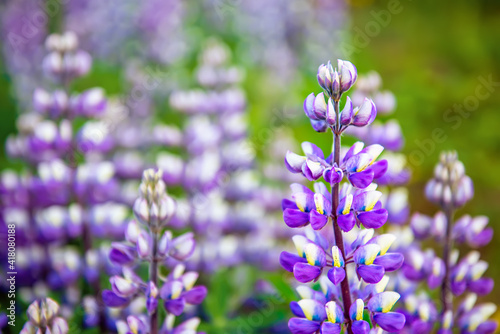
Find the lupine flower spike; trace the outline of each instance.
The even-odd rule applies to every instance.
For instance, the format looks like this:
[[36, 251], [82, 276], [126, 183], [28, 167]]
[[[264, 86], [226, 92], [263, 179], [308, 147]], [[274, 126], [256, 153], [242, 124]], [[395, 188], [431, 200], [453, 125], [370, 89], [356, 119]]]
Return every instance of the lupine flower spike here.
[[[456, 152], [446, 152], [441, 154], [440, 161], [435, 168], [433, 179], [428, 182], [425, 191], [426, 197], [442, 209], [433, 218], [416, 212], [411, 219], [410, 232], [415, 241], [403, 247], [399, 247], [407, 256], [402, 270], [404, 277], [400, 277], [397, 284], [399, 292], [403, 295], [403, 302], [407, 323], [406, 327], [412, 332], [429, 332], [438, 327], [438, 333], [449, 334], [457, 330], [461, 333], [494, 333], [498, 324], [488, 318], [496, 311], [496, 305], [489, 303], [476, 305], [477, 296], [488, 295], [493, 288], [493, 279], [484, 276], [489, 264], [480, 259], [480, 252], [473, 250], [460, 258], [458, 249], [454, 248], [455, 244], [465, 244], [472, 248], [477, 248], [488, 244], [492, 238], [492, 229], [488, 226], [488, 218], [483, 216], [473, 217], [466, 215], [455, 221], [454, 216], [456, 211], [472, 198], [474, 191], [471, 179], [466, 175], [463, 163], [458, 160]], [[434, 301], [422, 291], [418, 291], [408, 280], [415, 283], [425, 280], [429, 289], [440, 289], [440, 298]], [[419, 240], [431, 239], [443, 244], [442, 256], [432, 249], [422, 250]]]
[[[383, 176], [388, 168], [387, 160], [376, 160], [385, 148], [377, 144], [366, 146], [359, 141], [341, 155], [341, 135], [350, 126], [363, 127], [372, 123], [376, 116], [376, 105], [368, 98], [358, 107], [354, 107], [350, 99], [346, 98], [344, 108], [340, 110], [341, 97], [355, 84], [357, 77], [356, 68], [350, 62], [339, 60], [336, 70], [330, 63], [319, 66], [318, 81], [324, 91], [319, 94], [309, 94], [304, 103], [304, 110], [314, 130], [325, 133], [330, 128], [334, 136], [333, 151], [328, 157], [315, 145], [306, 141], [301, 145], [305, 155], [299, 155], [289, 151], [285, 158], [286, 168], [293, 173], [301, 174], [310, 181], [315, 181], [314, 190], [299, 184], [291, 184], [292, 198], [282, 200], [284, 222], [291, 228], [304, 228], [304, 234], [294, 235], [293, 240], [297, 253], [283, 252], [280, 257], [280, 262], [285, 269], [293, 274], [297, 281], [304, 283], [320, 281], [323, 293], [313, 290], [306, 286], [300, 286], [297, 290], [302, 300], [290, 304], [295, 317], [289, 321], [289, 328], [294, 334], [332, 333], [369, 333], [372, 327], [396, 333], [404, 326], [405, 318], [403, 314], [390, 311], [400, 297], [398, 293], [385, 290], [389, 279], [386, 273], [399, 269], [403, 262], [403, 255], [387, 251], [396, 238], [389, 234], [374, 236], [374, 230], [382, 226], [387, 220], [388, 214], [380, 201], [382, 194], [373, 181]], [[331, 186], [329, 190], [325, 184], [321, 179]]]
[[[175, 317], [180, 316], [187, 305], [199, 305], [206, 296], [207, 291], [204, 286], [194, 286], [198, 277], [198, 273], [191, 271], [185, 272], [185, 265], [181, 264], [193, 253], [195, 246], [193, 234], [189, 232], [174, 238], [171, 231], [164, 230], [175, 213], [176, 203], [166, 192], [166, 186], [163, 180], [161, 171], [149, 169], [144, 172], [141, 184], [139, 188], [140, 194], [134, 205], [134, 212], [137, 220], [129, 223], [125, 233], [126, 243], [114, 243], [110, 252], [111, 261], [122, 267], [122, 274], [110, 277], [111, 289], [103, 291], [103, 300], [108, 307], [124, 309], [136, 301], [142, 304], [142, 309], [148, 314], [143, 316], [129, 315], [125, 321], [120, 321], [118, 327], [123, 329], [124, 333], [176, 333], [189, 328], [194, 334], [200, 319], [194, 318], [180, 324], [174, 330], [174, 323]], [[159, 266], [170, 260], [175, 260], [179, 262], [166, 277], [159, 277]], [[149, 278], [145, 282], [134, 272], [134, 268], [141, 263], [149, 264]], [[166, 310], [168, 315], [163, 326], [159, 326], [158, 312], [161, 305]]]

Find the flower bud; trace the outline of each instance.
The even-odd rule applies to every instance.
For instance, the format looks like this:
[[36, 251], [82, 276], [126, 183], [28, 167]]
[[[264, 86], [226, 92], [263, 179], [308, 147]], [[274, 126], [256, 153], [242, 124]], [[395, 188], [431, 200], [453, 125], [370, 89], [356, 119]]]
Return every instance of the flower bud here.
[[138, 237], [141, 232], [141, 231], [136, 221], [134, 220], [133, 220], [128, 223], [125, 233], [126, 240], [134, 244], [138, 243], [137, 242]]
[[59, 317], [58, 317], [54, 319], [52, 323], [52, 334], [66, 334], [69, 332], [69, 328], [67, 322], [63, 318]]
[[122, 277], [116, 275], [110, 278], [110, 282], [112, 287], [112, 291], [116, 294], [121, 297], [129, 297], [133, 295], [138, 290], [138, 286], [133, 282]]
[[82, 93], [78, 98], [78, 113], [85, 116], [89, 117], [93, 117], [97, 115], [101, 114], [105, 111], [107, 104], [107, 100], [105, 96], [104, 90], [101, 88], [92, 88]]
[[341, 113], [340, 117], [340, 121], [342, 125], [346, 126], [352, 123], [354, 115], [353, 112], [353, 106], [350, 98], [348, 97], [347, 97], [345, 105]]
[[326, 65], [324, 64], [320, 65], [318, 69], [317, 78], [319, 85], [326, 91], [331, 95], [332, 91], [332, 82], [333, 68], [330, 62], [330, 60]]
[[63, 60], [61, 54], [57, 52], [51, 52], [44, 58], [42, 66], [45, 73], [51, 76], [55, 76], [56, 77], [62, 73], [63, 69]]
[[150, 217], [149, 206], [145, 198], [138, 198], [135, 202], [133, 208], [134, 213], [138, 220], [143, 224], [148, 225]]
[[174, 239], [172, 244], [173, 246], [170, 251], [170, 255], [176, 259], [180, 261], [184, 261], [186, 259], [191, 256], [194, 250], [196, 243], [194, 239], [193, 233], [186, 233]]
[[165, 231], [163, 235], [159, 241], [158, 246], [158, 255], [163, 257], [164, 256], [168, 253], [172, 239], [172, 233], [169, 231]]
[[342, 93], [343, 93], [349, 90], [356, 81], [357, 77], [357, 71], [355, 67], [351, 62], [338, 59], [338, 71], [340, 75], [340, 88]]
[[139, 235], [136, 246], [137, 252], [140, 258], [142, 259], [146, 259], [150, 257], [151, 255], [151, 239], [150, 235], [145, 232], [143, 232]]
[[358, 108], [354, 110], [354, 115], [352, 124], [358, 127], [362, 127], [371, 124], [374, 120], [376, 116], [377, 110], [376, 112], [376, 107], [372, 100], [365, 98], [363, 104]]
[[42, 89], [38, 88], [36, 88], [33, 94], [33, 106], [35, 110], [36, 111], [42, 113], [46, 113], [50, 108], [52, 104], [52, 98], [50, 94], [46, 91]]

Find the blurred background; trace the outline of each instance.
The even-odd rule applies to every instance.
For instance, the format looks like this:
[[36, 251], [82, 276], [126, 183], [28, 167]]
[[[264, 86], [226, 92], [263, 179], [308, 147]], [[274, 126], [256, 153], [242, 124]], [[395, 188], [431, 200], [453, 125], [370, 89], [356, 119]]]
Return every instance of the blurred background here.
[[[496, 246], [500, 239], [500, 212], [498, 203], [500, 196], [500, 114], [498, 110], [500, 103], [500, 2], [492, 0], [470, 1], [391, 0], [387, 1], [263, 0], [146, 1], [144, 5], [127, 0], [98, 1], [68, 1], [63, 10], [56, 8], [48, 21], [40, 24], [29, 39], [15, 39], [9, 32], [20, 35], [38, 2], [21, 0], [1, 2], [2, 56], [0, 63], [0, 142], [4, 143], [9, 135], [16, 133], [16, 118], [31, 108], [32, 90], [45, 81], [40, 72], [44, 38], [48, 33], [71, 29], [79, 35], [81, 48], [92, 54], [94, 61], [91, 73], [73, 83], [76, 90], [86, 89], [98, 84], [111, 96], [127, 95], [134, 69], [140, 67], [163, 71], [165, 78], [155, 90], [152, 109], [157, 120], [175, 122], [176, 117], [169, 103], [170, 93], [192, 87], [200, 53], [207, 40], [214, 38], [228, 46], [232, 64], [242, 68], [245, 74], [241, 85], [247, 97], [248, 137], [255, 151], [257, 162], [270, 160], [268, 146], [286, 132], [296, 144], [308, 139], [327, 150], [332, 141], [327, 136], [313, 132], [302, 110], [303, 99], [311, 92], [318, 92], [316, 73], [319, 64], [340, 58], [352, 61], [361, 75], [374, 70], [381, 75], [384, 90], [392, 91], [397, 102], [393, 117], [400, 123], [405, 142], [403, 150], [413, 175], [408, 186], [411, 210], [433, 215], [437, 209], [424, 198], [424, 189], [442, 150], [456, 150], [475, 186], [475, 198], [461, 211], [476, 215], [487, 215], [495, 232], [494, 239], [482, 252], [484, 260], [490, 263], [489, 276], [500, 278], [500, 265], [495, 261], [500, 252]], [[209, 289], [217, 297], [208, 297], [208, 305], [217, 305], [219, 300], [230, 299], [237, 287], [227, 290], [223, 283], [232, 274], [268, 279], [287, 298], [294, 298], [278, 271], [265, 273], [227, 269], [218, 271]], [[0, 169], [22, 169], [22, 163], [5, 155], [5, 145], [1, 145]], [[270, 323], [289, 317], [287, 302], [279, 300]], [[489, 299], [500, 305], [500, 287], [498, 283]], [[224, 317], [213, 313], [215, 327], [226, 328]], [[243, 324], [235, 317], [235, 327]]]

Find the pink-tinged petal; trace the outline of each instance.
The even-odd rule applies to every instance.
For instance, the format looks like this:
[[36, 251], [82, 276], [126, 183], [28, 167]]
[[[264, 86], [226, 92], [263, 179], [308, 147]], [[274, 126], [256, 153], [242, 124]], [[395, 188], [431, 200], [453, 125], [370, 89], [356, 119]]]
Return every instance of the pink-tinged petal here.
[[355, 187], [361, 189], [363, 189], [367, 187], [372, 183], [373, 179], [374, 173], [372, 170], [368, 169], [363, 171], [350, 174], [349, 173], [348, 179], [351, 184]]
[[325, 322], [322, 323], [320, 330], [320, 334], [337, 334], [341, 333], [341, 324], [337, 323]]
[[286, 270], [290, 272], [293, 272], [293, 268], [296, 263], [307, 263], [306, 259], [294, 254], [284, 251], [280, 254], [280, 258], [279, 261], [282, 267]]
[[386, 272], [390, 272], [399, 269], [402, 265], [404, 261], [404, 256], [400, 253], [386, 253], [385, 255], [379, 256], [374, 260], [374, 264], [383, 266]]
[[334, 267], [328, 271], [327, 275], [329, 279], [333, 284], [337, 285], [344, 280], [345, 276], [345, 272], [344, 268], [336, 267]]
[[357, 320], [352, 323], [352, 328], [353, 334], [368, 334], [370, 331], [370, 327], [369, 323], [363, 320]]
[[347, 232], [349, 232], [354, 226], [356, 222], [354, 214], [352, 212], [345, 215], [339, 215], [338, 218], [337, 222], [342, 231]]
[[301, 318], [291, 318], [288, 323], [288, 326], [290, 330], [293, 334], [311, 334], [315, 333], [319, 328], [320, 330], [320, 323]]
[[485, 295], [489, 294], [492, 290], [494, 285], [494, 280], [490, 278], [484, 278], [484, 277], [468, 283], [469, 290], [479, 295]]
[[295, 277], [299, 282], [303, 283], [307, 283], [315, 280], [320, 276], [321, 272], [321, 268], [314, 266], [311, 265], [307, 263], [296, 263], [293, 268], [293, 273]]
[[383, 329], [388, 332], [397, 332], [401, 330], [404, 326], [406, 320], [403, 314], [395, 312], [390, 312], [386, 313], [378, 313], [373, 316], [374, 321]]
[[178, 316], [182, 314], [184, 310], [185, 305], [185, 301], [182, 297], [177, 299], [170, 300], [166, 300], [164, 304], [165, 308], [168, 312], [173, 314], [176, 316]]
[[309, 215], [309, 220], [311, 224], [311, 227], [315, 230], [319, 230], [323, 228], [327, 223], [328, 221], [328, 217], [324, 215], [319, 213], [315, 210], [312, 210]]
[[302, 165], [306, 163], [306, 158], [303, 156], [298, 155], [290, 151], [287, 151], [285, 158], [285, 164], [288, 170], [293, 173], [301, 173], [302, 171]]
[[326, 121], [329, 126], [332, 126], [336, 124], [336, 114], [334, 106], [331, 98], [329, 98], [328, 101], [327, 106]]
[[377, 179], [381, 177], [387, 172], [388, 164], [387, 160], [383, 159], [385, 160], [383, 160], [376, 162], [369, 166], [369, 169], [373, 171], [374, 173], [374, 179]]
[[322, 151], [319, 147], [312, 143], [305, 141], [307, 142], [302, 142], [301, 147], [306, 156], [314, 156], [324, 159], [324, 155]]
[[304, 102], [303, 106], [304, 110], [305, 113], [308, 118], [317, 120], [319, 118], [315, 115], [314, 110], [314, 105], [315, 95], [314, 93], [310, 93], [312, 94], [308, 95]]
[[371, 228], [375, 229], [379, 228], [385, 224], [388, 218], [388, 213], [386, 209], [378, 209], [380, 210], [375, 210], [366, 212], [362, 212], [357, 215], [358, 220], [362, 223], [365, 228]]
[[385, 273], [385, 271], [383, 267], [379, 265], [360, 265], [356, 270], [360, 277], [366, 282], [372, 284], [378, 283], [383, 277]]
[[204, 286], [195, 286], [190, 290], [183, 293], [182, 294], [182, 298], [184, 298], [185, 302], [192, 305], [197, 305], [201, 303], [205, 298], [207, 294], [207, 288]]
[[283, 211], [288, 208], [293, 209], [298, 209], [297, 206], [294, 201], [287, 199], [283, 199], [282, 202], [282, 209]]
[[391, 291], [386, 291], [378, 294], [372, 297], [367, 304], [367, 308], [372, 312], [381, 312], [386, 313], [390, 311], [395, 304], [399, 300], [400, 296], [399, 293]]
[[125, 306], [129, 301], [128, 299], [120, 297], [110, 290], [104, 290], [102, 293], [102, 298], [105, 305], [109, 307], [118, 307]]
[[292, 209], [288, 208], [284, 210], [283, 215], [284, 220], [287, 226], [288, 226], [292, 228], [296, 228], [304, 226], [308, 224], [309, 222], [309, 214], [305, 212], [303, 212], [297, 209]]
[[304, 312], [303, 312], [301, 307], [300, 306], [296, 301], [292, 301], [291, 303], [290, 301], [290, 308], [293, 314], [298, 317], [303, 318], [305, 318]]

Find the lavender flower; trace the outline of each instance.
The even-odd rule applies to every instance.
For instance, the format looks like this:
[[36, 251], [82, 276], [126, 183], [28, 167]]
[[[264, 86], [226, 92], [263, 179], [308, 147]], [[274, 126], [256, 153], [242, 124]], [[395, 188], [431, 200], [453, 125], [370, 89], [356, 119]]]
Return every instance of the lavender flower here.
[[[288, 151], [285, 160], [287, 168], [294, 173], [300, 173], [310, 181], [316, 181], [322, 178], [332, 187], [330, 192], [323, 182], [315, 182], [313, 191], [299, 184], [292, 184], [292, 200], [283, 200], [283, 214], [285, 222], [289, 227], [296, 228], [310, 225], [312, 229], [306, 228], [305, 234], [292, 237], [298, 254], [283, 251], [279, 261], [286, 270], [292, 272], [299, 282], [304, 283], [321, 280], [325, 295], [301, 287], [299, 293], [303, 299], [297, 303], [292, 302], [291, 307], [296, 317], [289, 320], [289, 328], [294, 333], [340, 333], [343, 327], [347, 333], [369, 333], [371, 327], [379, 327], [390, 332], [400, 331], [406, 321], [403, 314], [390, 311], [400, 297], [398, 293], [384, 290], [389, 280], [385, 273], [397, 270], [403, 264], [403, 255], [387, 252], [396, 237], [389, 234], [374, 236], [374, 228], [380, 228], [387, 220], [387, 213], [380, 201], [381, 195], [373, 181], [383, 176], [387, 169], [387, 160], [375, 161], [384, 148], [376, 144], [364, 148], [363, 142], [358, 142], [341, 155], [340, 136], [350, 126], [365, 126], [372, 123], [376, 115], [376, 108], [374, 102], [366, 98], [360, 108], [354, 108], [348, 97], [342, 112], [339, 107], [341, 96], [352, 87], [357, 77], [357, 71], [350, 62], [339, 60], [337, 70], [330, 64], [319, 66], [318, 81], [325, 93], [309, 95], [304, 104], [304, 110], [315, 130], [323, 132], [330, 128], [334, 135], [333, 153], [327, 158], [316, 145], [306, 142], [302, 144], [305, 157]], [[370, 323], [364, 320], [365, 307], [370, 317]], [[323, 228], [333, 224], [333, 231]], [[340, 188], [345, 176], [347, 182]]]
[[[182, 314], [186, 305], [199, 305], [205, 297], [207, 292], [205, 286], [194, 286], [199, 274], [193, 271], [185, 272], [185, 265], [178, 263], [166, 277], [159, 278], [159, 265], [164, 264], [173, 259], [182, 262], [192, 255], [195, 247], [195, 243], [192, 232], [174, 238], [171, 231], [164, 229], [175, 213], [176, 205], [174, 200], [166, 194], [166, 188], [161, 172], [149, 169], [144, 172], [141, 184], [139, 188], [140, 194], [134, 205], [134, 212], [138, 222], [132, 221], [128, 224], [125, 234], [127, 242], [123, 243], [114, 243], [110, 252], [110, 260], [122, 267], [122, 274], [111, 277], [110, 281], [112, 289], [103, 291], [102, 296], [106, 306], [114, 308], [125, 308], [140, 297], [145, 297], [145, 302], [143, 306], [147, 312], [148, 316], [141, 316], [129, 315], [126, 322], [120, 322], [117, 326], [119, 331], [145, 333], [175, 333], [184, 329], [196, 330], [199, 320], [194, 318], [180, 324], [174, 329], [174, 319]], [[141, 263], [149, 264], [149, 277], [144, 282], [134, 271], [134, 267]], [[158, 307], [162, 304], [168, 314], [163, 325], [159, 327]]]

